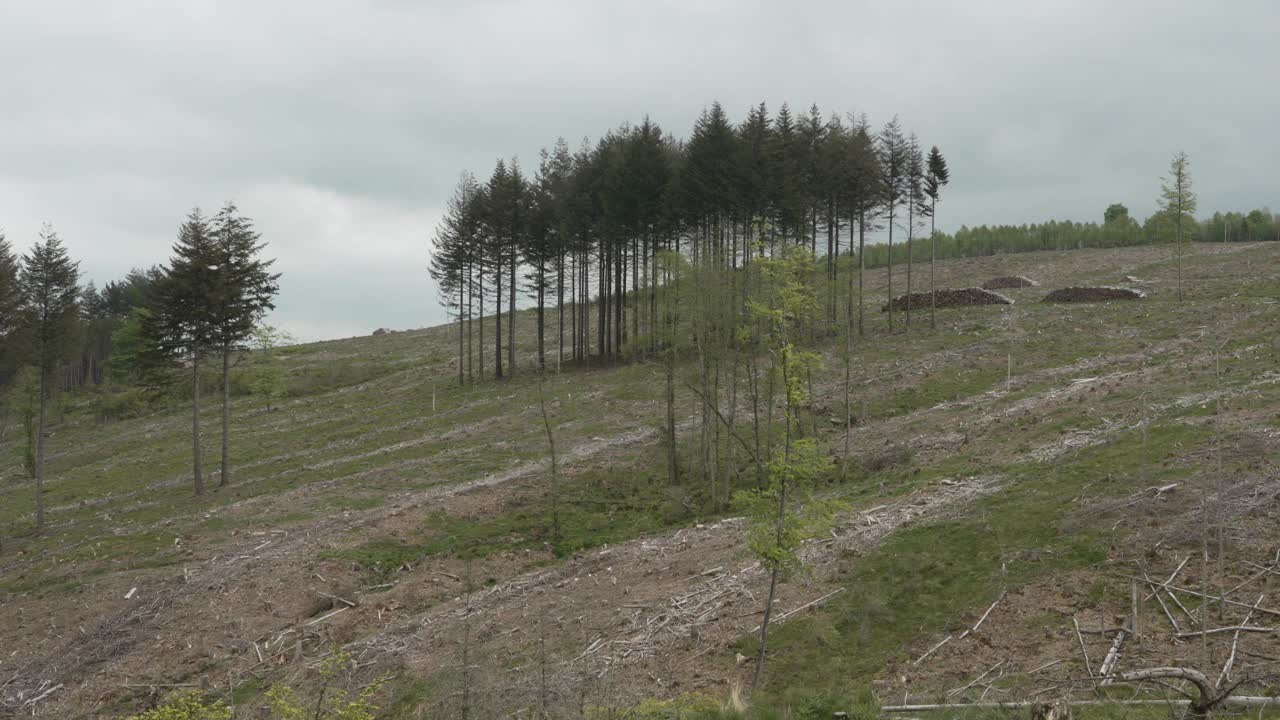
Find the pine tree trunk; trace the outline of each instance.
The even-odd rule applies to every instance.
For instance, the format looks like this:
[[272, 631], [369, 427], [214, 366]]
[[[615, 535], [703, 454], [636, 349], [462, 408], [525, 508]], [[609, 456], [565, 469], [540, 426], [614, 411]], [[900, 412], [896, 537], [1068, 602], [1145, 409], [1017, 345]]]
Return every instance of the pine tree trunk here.
[[[863, 215], [860, 211], [856, 218], [858, 225], [858, 322], [859, 337], [865, 337], [864, 322], [865, 306], [864, 302], [865, 242], [865, 228]], [[852, 242], [852, 227], [851, 229], [851, 244]]]
[[464, 328], [465, 324], [464, 313], [464, 285], [459, 281], [458, 300], [458, 376], [460, 386], [465, 385], [464, 364]]
[[557, 270], [557, 317], [558, 351], [556, 369], [559, 373], [564, 359], [564, 331], [565, 299], [564, 284], [565, 274], [564, 270], [565, 256], [561, 254], [558, 261]]
[[495, 335], [495, 379], [501, 379], [503, 375], [502, 340], [503, 275], [500, 263], [495, 274], [496, 284], [496, 301], [497, 307], [495, 315], [496, 330]]
[[675, 410], [674, 364], [675, 360], [674, 349], [670, 348], [668, 352], [668, 360], [666, 364], [666, 400], [668, 459], [668, 466], [669, 484], [673, 486], [679, 485], [679, 477], [676, 439]]
[[889, 331], [893, 329], [894, 312], [893, 295], [893, 240], [894, 218], [894, 209], [891, 204], [888, 219], [888, 224], [887, 283], [888, 309], [887, 319]]
[[538, 271], [537, 304], [538, 366], [540, 370], [545, 371], [545, 319], [544, 315], [545, 307], [545, 271], [540, 262]]
[[516, 369], [515, 346], [514, 334], [515, 330], [516, 294], [517, 284], [516, 280], [517, 272], [516, 256], [513, 249], [509, 259], [510, 270], [508, 308], [508, 376], [514, 376]]
[[43, 490], [44, 472], [44, 443], [46, 431], [46, 398], [48, 386], [45, 364], [43, 357], [40, 370], [39, 399], [39, 415], [37, 427], [35, 462], [34, 466], [36, 501], [36, 530], [43, 530], [45, 523], [45, 514]]
[[936, 329], [936, 293], [935, 274], [936, 252], [936, 198], [931, 201], [931, 211], [930, 215], [931, 221], [930, 254], [930, 326], [931, 330]]
[[474, 378], [473, 369], [473, 359], [474, 355], [473, 346], [473, 324], [472, 305], [474, 293], [474, 288], [471, 282], [471, 270], [468, 266], [468, 281], [466, 287], [467, 291], [466, 298], [466, 326], [467, 374], [466, 379], [469, 384]]
[[906, 307], [905, 316], [905, 325], [909, 330], [911, 323], [911, 304], [912, 300], [911, 295], [913, 287], [912, 282], [913, 256], [913, 245], [912, 243], [914, 231], [914, 200], [909, 200], [909, 209], [908, 236], [906, 241], [907, 257]]
[[195, 494], [199, 496], [203, 494], [204, 490], [203, 478], [202, 474], [200, 432], [199, 423], [200, 403], [199, 354], [196, 350], [192, 356], [192, 385], [193, 401], [192, 424], [193, 460], [193, 477]]
[[229, 441], [230, 398], [229, 377], [231, 348], [224, 346], [222, 354], [222, 387], [223, 391], [222, 404], [222, 437], [221, 460], [221, 472], [219, 482], [219, 487], [226, 487], [230, 480]]

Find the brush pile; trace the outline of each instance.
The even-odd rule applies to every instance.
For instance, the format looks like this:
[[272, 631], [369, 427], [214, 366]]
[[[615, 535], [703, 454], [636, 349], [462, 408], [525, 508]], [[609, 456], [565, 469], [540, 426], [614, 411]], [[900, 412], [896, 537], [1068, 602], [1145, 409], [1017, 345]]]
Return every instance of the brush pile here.
[[[936, 291], [936, 307], [940, 308], [984, 305], [1013, 304], [1013, 300], [1002, 294], [981, 288], [974, 287], [958, 289], [941, 289]], [[930, 307], [930, 292], [920, 292], [893, 298], [892, 306], [895, 311], [904, 311], [909, 306], [914, 309], [926, 309]], [[888, 312], [890, 305], [886, 304], [882, 306], [882, 312]]]
[[1134, 300], [1146, 298], [1146, 294], [1139, 290], [1117, 287], [1104, 287], [1071, 287], [1054, 290], [1044, 297], [1043, 302], [1052, 303], [1083, 302], [1101, 302], [1113, 300]]

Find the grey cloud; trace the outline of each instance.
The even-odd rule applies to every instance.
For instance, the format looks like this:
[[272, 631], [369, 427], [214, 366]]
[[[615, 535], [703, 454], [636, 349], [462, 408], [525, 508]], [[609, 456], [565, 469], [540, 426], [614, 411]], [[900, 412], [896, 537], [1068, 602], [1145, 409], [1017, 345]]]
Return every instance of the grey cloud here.
[[647, 114], [672, 133], [686, 135], [701, 107], [718, 98], [737, 120], [760, 99], [801, 110], [816, 102], [824, 112], [865, 111], [878, 124], [896, 112], [926, 145], [939, 144], [955, 174], [939, 218], [943, 227], [1056, 218], [1096, 219], [1109, 201], [1125, 201], [1138, 216], [1149, 213], [1172, 151], [1188, 151], [1204, 210], [1251, 207], [1273, 202], [1270, 159], [1280, 155], [1272, 127], [1280, 102], [1269, 86], [1280, 7], [1270, 2], [870, 2], [499, 2], [144, 0], [123, 3], [11, 0], [0, 13], [0, 224], [20, 247], [33, 239], [41, 221], [53, 221], [98, 282], [166, 258], [176, 226], [193, 204], [211, 208], [231, 198], [258, 220], [286, 278], [277, 319], [311, 338], [441, 321], [424, 272], [426, 240], [461, 169], [487, 174], [496, 158], [517, 156], [531, 168], [539, 150], [563, 134], [571, 144]]

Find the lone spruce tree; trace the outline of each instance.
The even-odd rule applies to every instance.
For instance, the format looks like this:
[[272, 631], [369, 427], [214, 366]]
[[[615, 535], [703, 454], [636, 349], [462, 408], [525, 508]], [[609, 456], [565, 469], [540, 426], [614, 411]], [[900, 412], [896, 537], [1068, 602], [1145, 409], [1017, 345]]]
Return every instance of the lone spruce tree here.
[[215, 264], [212, 268], [211, 327], [210, 340], [221, 355], [222, 389], [222, 434], [220, 488], [230, 482], [230, 368], [233, 355], [247, 349], [255, 328], [269, 310], [274, 309], [273, 300], [279, 289], [279, 274], [269, 272], [274, 260], [261, 259], [261, 251], [265, 246], [249, 218], [243, 217], [233, 203], [228, 203], [213, 219], [211, 230]]
[[944, 158], [936, 145], [931, 148], [927, 160], [927, 172], [924, 184], [924, 190], [930, 201], [929, 209], [930, 225], [931, 232], [930, 237], [930, 329], [936, 328], [936, 287], [935, 283], [936, 241], [936, 205], [939, 199], [941, 188], [949, 182], [949, 171]]
[[818, 310], [814, 289], [807, 281], [812, 275], [813, 257], [803, 246], [792, 246], [777, 256], [759, 259], [757, 267], [763, 279], [765, 298], [749, 301], [750, 309], [766, 328], [767, 347], [772, 360], [771, 372], [780, 380], [784, 393], [782, 445], [769, 462], [765, 487], [737, 493], [734, 500], [752, 520], [748, 546], [770, 573], [770, 585], [764, 609], [753, 688], [759, 687], [767, 655], [768, 633], [777, 586], [784, 573], [800, 565], [799, 552], [804, 541], [822, 533], [830, 526], [833, 514], [831, 504], [813, 498], [814, 484], [825, 465], [814, 438], [805, 436], [801, 414], [810, 401], [808, 377], [820, 365], [820, 356], [794, 345]]
[[204, 491], [199, 421], [200, 411], [200, 361], [203, 354], [215, 347], [218, 338], [215, 302], [218, 292], [216, 269], [220, 262], [209, 221], [195, 208], [180, 227], [178, 241], [173, 247], [173, 255], [149, 300], [151, 306], [143, 317], [142, 330], [146, 355], [153, 362], [188, 362], [191, 373], [192, 413], [193, 480], [195, 495], [202, 495]]
[[1169, 174], [1162, 182], [1162, 189], [1159, 202], [1165, 223], [1171, 225], [1175, 241], [1175, 255], [1177, 270], [1177, 288], [1179, 301], [1184, 300], [1182, 261], [1184, 236], [1192, 235], [1198, 230], [1193, 216], [1197, 208], [1197, 200], [1192, 188], [1188, 159], [1186, 153], [1179, 151], [1172, 159]]
[[888, 327], [892, 331], [894, 314], [893, 297], [893, 232], [897, 214], [907, 192], [907, 177], [909, 158], [909, 148], [903, 136], [898, 118], [895, 116], [881, 131], [877, 139], [878, 144], [877, 151], [880, 167], [882, 197], [881, 201], [887, 217], [888, 233], [887, 291], [888, 299]]
[[43, 496], [47, 401], [51, 394], [53, 375], [66, 353], [79, 310], [78, 263], [72, 261], [56, 232], [47, 224], [40, 234], [40, 239], [23, 259], [18, 281], [21, 300], [19, 319], [30, 342], [30, 358], [38, 373], [38, 418], [35, 430], [35, 448], [32, 472], [35, 484], [36, 502], [36, 528], [43, 529], [45, 521]]

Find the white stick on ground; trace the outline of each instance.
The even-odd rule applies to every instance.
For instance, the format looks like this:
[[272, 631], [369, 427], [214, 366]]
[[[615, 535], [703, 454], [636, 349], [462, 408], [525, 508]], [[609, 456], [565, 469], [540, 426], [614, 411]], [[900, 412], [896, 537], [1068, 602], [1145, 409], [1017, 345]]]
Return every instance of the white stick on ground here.
[[[1234, 633], [1231, 650], [1228, 658], [1224, 665], [1217, 681], [1217, 686], [1222, 687], [1224, 680], [1229, 680], [1236, 655], [1240, 636], [1240, 630]], [[1253, 610], [1251, 609], [1242, 622], [1242, 625], [1247, 625], [1252, 616]], [[1258, 606], [1262, 602], [1264, 595], [1260, 594], [1255, 602], [1254, 607]]]
[[913, 663], [913, 666], [917, 666], [936, 651], [952, 639], [953, 635], [948, 635], [948, 636], [931, 648]]
[[1078, 623], [1075, 617], [1073, 615], [1073, 624], [1075, 631], [1082, 653], [1086, 670], [1087, 670], [1091, 680], [1096, 678], [1092, 670], [1087, 651]]
[[997, 605], [1001, 602], [1007, 593], [1007, 589], [1000, 594], [1000, 595], [991, 605], [981, 617], [971, 630], [971, 632], [976, 633], [977, 631]]
[[1106, 686], [1111, 684], [1111, 678], [1109, 677], [1117, 664], [1120, 657], [1122, 647], [1129, 633], [1126, 630], [1122, 629], [1117, 632], [1114, 640], [1100, 668], [1100, 675], [1104, 678], [1102, 685]]

